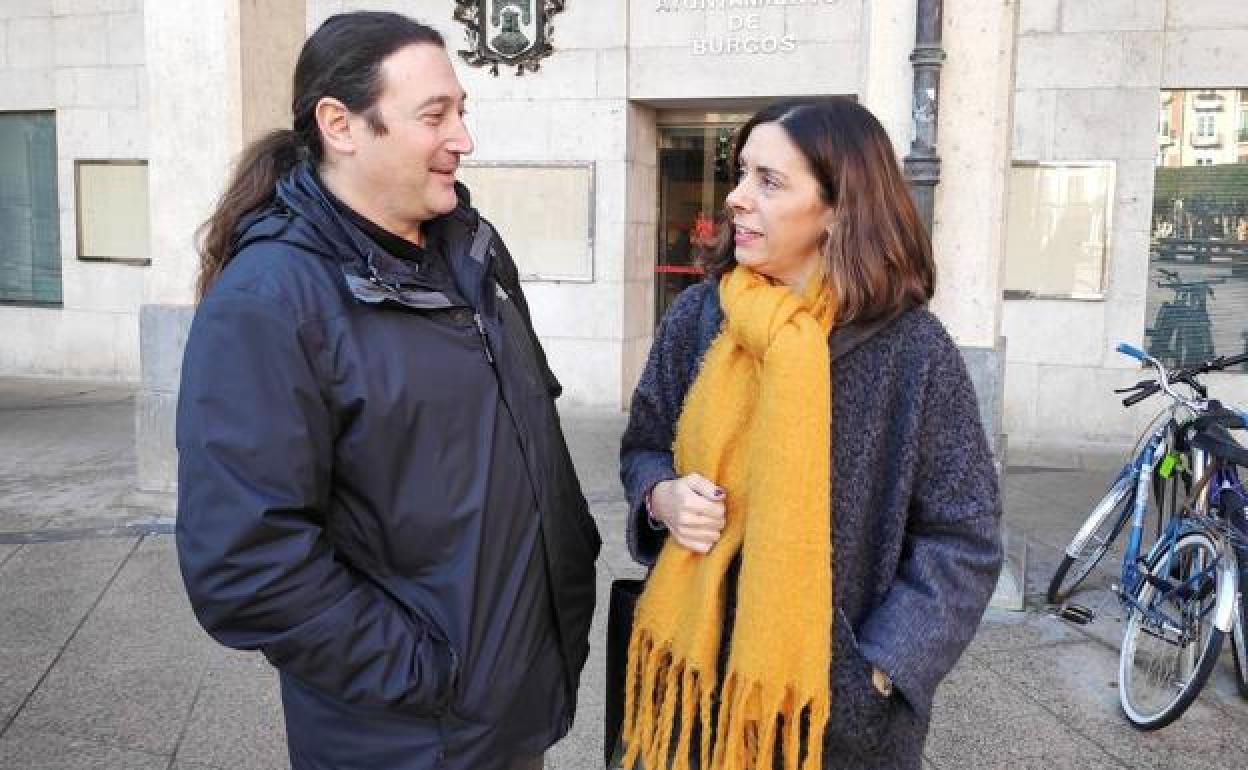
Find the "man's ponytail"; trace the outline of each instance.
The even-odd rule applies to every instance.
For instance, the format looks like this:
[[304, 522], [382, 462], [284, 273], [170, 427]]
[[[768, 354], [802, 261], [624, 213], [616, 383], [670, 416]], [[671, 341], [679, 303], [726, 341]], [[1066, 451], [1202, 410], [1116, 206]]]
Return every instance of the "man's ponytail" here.
[[200, 271], [197, 283], [197, 299], [202, 299], [232, 257], [232, 245], [238, 223], [248, 215], [266, 206], [274, 199], [276, 183], [295, 166], [299, 158], [299, 142], [296, 132], [287, 129], [273, 131], [250, 144], [243, 153], [224, 192], [209, 219], [202, 224], [197, 233], [197, 248], [200, 258]]

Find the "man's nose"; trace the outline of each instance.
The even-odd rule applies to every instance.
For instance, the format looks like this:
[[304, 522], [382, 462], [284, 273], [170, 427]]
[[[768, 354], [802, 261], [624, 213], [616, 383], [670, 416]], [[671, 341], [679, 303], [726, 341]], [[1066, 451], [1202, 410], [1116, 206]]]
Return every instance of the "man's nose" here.
[[467, 155], [472, 153], [475, 148], [475, 144], [468, 128], [462, 117], [460, 117], [456, 126], [446, 145], [448, 150], [459, 155]]

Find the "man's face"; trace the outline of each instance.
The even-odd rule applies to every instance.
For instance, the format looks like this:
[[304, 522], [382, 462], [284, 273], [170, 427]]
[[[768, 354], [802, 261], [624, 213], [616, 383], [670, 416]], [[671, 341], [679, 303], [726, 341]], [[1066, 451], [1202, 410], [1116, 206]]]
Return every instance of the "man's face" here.
[[359, 190], [373, 199], [372, 204], [384, 210], [388, 221], [414, 226], [454, 210], [457, 201], [453, 185], [461, 156], [471, 153], [474, 144], [463, 122], [465, 95], [444, 49], [430, 44], [411, 44], [382, 61], [382, 91], [374, 109], [384, 129], [374, 133], [365, 113], [351, 116], [352, 134], [356, 141], [356, 151], [344, 170], [356, 177]]

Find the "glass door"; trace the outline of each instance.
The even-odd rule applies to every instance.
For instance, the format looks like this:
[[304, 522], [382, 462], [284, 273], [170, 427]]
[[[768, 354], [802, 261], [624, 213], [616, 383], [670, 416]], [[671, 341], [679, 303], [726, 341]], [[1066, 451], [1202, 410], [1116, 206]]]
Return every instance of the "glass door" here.
[[747, 118], [739, 115], [703, 114], [698, 121], [660, 122], [658, 129], [658, 201], [659, 207], [655, 272], [656, 299], [655, 308], [656, 325], [679, 292], [703, 278], [701, 260], [713, 246], [718, 229], [724, 218], [724, 199], [733, 186], [733, 173], [729, 162], [735, 129]]

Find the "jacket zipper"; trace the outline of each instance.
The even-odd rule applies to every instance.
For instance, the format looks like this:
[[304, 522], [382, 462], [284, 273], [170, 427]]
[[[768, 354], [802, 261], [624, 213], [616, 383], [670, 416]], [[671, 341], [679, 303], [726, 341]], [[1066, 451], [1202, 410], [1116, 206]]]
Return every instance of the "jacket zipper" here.
[[487, 362], [492, 366], [496, 363], [491, 350], [488, 338], [480, 313], [478, 312], [473, 314], [473, 318], [482, 343], [483, 349]]

